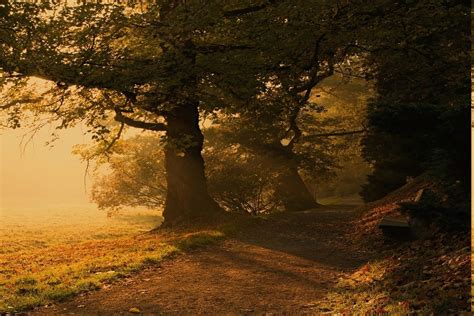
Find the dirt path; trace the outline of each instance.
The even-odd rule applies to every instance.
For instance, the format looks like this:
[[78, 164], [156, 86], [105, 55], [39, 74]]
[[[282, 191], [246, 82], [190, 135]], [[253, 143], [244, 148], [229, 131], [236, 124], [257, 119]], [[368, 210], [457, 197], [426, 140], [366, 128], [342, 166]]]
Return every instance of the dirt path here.
[[183, 315], [206, 314], [220, 315], [281, 313], [290, 314], [316, 313], [317, 307], [312, 303], [322, 298], [344, 273], [348, 273], [368, 260], [369, 254], [356, 252], [348, 248], [344, 239], [344, 233], [351, 228], [350, 221], [355, 213], [349, 209], [341, 208], [296, 213], [276, 217], [239, 232], [232, 238], [220, 245], [196, 251], [165, 262], [161, 266], [138, 273], [131, 278], [107, 288], [58, 305], [36, 311], [40, 315], [64, 314], [87, 315], [105, 315], [128, 314], [131, 308], [138, 308], [144, 314], [162, 314]]

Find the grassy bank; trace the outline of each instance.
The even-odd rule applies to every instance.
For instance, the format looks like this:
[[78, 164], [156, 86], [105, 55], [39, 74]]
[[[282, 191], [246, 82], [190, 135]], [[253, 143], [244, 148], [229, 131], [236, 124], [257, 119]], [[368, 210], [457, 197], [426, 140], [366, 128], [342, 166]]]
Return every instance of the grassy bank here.
[[[51, 214], [43, 214], [43, 219], [33, 224], [16, 220], [11, 221], [2, 226], [0, 243], [0, 313], [7, 312], [23, 311], [53, 303], [88, 291], [97, 290], [147, 267], [158, 264], [163, 260], [195, 248], [215, 243], [223, 238], [224, 234], [220, 231], [194, 228], [178, 231], [161, 230], [151, 233], [147, 231], [152, 225], [156, 225], [157, 217], [140, 213], [133, 216], [129, 214], [128, 221], [121, 221], [116, 218], [110, 221], [101, 219], [100, 213], [91, 213], [90, 220], [82, 221], [70, 214], [57, 215], [55, 224], [51, 225]], [[85, 216], [81, 213], [80, 218]]]

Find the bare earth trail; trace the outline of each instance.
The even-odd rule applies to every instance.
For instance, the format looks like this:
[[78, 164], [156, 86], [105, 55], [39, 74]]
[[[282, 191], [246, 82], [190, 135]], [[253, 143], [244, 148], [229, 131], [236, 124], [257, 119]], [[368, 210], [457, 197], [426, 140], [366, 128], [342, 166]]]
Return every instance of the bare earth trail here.
[[106, 315], [129, 314], [130, 308], [137, 308], [144, 314], [188, 315], [201, 314], [226, 315], [245, 314], [317, 314], [317, 307], [314, 302], [324, 297], [342, 275], [349, 273], [367, 261], [371, 254], [358, 252], [346, 244], [345, 233], [351, 229], [351, 221], [356, 215], [352, 208], [343, 206], [296, 213], [278, 215], [253, 225], [244, 231], [239, 232], [221, 244], [192, 252], [164, 262], [160, 266], [148, 269], [109, 287], [54, 306], [37, 310], [34, 314], [47, 315], [57, 314], [68, 315]]

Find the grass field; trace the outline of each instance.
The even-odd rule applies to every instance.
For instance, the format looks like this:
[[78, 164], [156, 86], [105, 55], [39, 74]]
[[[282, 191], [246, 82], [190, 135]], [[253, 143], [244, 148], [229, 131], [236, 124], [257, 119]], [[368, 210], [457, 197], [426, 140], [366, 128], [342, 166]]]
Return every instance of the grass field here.
[[0, 218], [0, 313], [26, 310], [59, 301], [86, 291], [95, 290], [153, 264], [157, 264], [163, 259], [197, 246], [212, 243], [222, 238], [223, 233], [213, 230], [170, 231], [161, 230], [157, 233], [150, 233], [151, 228], [158, 227], [163, 218], [155, 212], [140, 210], [128, 211], [109, 218], [105, 213], [87, 207], [53, 208], [42, 210], [1, 210]]

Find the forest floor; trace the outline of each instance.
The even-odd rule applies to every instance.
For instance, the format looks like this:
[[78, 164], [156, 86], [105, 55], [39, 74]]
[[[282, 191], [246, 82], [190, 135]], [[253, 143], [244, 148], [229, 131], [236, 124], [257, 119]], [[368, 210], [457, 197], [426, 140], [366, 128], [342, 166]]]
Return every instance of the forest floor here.
[[418, 187], [403, 189], [374, 204], [362, 207], [340, 205], [293, 213], [279, 213], [264, 217], [237, 217], [225, 224], [214, 227], [193, 227], [170, 231], [164, 229], [127, 236], [101, 238], [64, 245], [53, 244], [41, 249], [12, 249], [0, 255], [0, 308], [2, 301], [2, 291], [7, 312], [20, 311], [38, 315], [96, 315], [141, 314], [191, 315], [198, 314], [225, 315], [267, 314], [311, 315], [394, 314], [470, 314], [470, 234], [447, 235], [437, 232], [427, 239], [408, 242], [387, 241], [376, 226], [381, 217], [396, 212], [396, 202], [412, 197]]
[[337, 283], [374, 257], [373, 253], [365, 252], [349, 247], [345, 239], [346, 233], [351, 230], [352, 222], [357, 215], [353, 207], [341, 206], [288, 214], [278, 214], [266, 219], [253, 220], [243, 229], [237, 227], [223, 243], [187, 253], [171, 260], [165, 260], [158, 265], [149, 267], [143, 271], [120, 281], [99, 291], [82, 295], [70, 301], [37, 310], [37, 315], [68, 314], [84, 315], [125, 314], [132, 312], [147, 314], [221, 314], [274, 313], [317, 313], [321, 311], [315, 302], [324, 298]]

